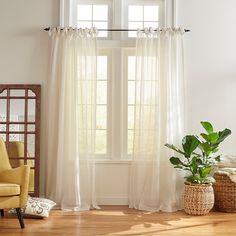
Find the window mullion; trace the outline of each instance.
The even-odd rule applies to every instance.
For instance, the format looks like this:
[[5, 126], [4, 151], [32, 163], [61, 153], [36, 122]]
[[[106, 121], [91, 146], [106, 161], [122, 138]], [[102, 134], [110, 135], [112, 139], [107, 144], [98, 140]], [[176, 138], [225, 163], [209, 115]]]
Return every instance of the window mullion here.
[[112, 73], [112, 125], [112, 159], [114, 160], [121, 159], [123, 146], [122, 141], [123, 140], [122, 133], [122, 113], [123, 115], [122, 108], [122, 92], [121, 94], [122, 89], [121, 85], [122, 85], [121, 79], [122, 75], [121, 60], [122, 60], [121, 55], [121, 49], [117, 48], [113, 49], [112, 62], [113, 60]]

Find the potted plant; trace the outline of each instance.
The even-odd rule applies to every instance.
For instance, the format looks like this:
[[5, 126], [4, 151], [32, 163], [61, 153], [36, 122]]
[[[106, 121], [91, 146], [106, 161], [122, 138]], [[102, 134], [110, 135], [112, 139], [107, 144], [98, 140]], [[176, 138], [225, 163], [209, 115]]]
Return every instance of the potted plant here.
[[186, 213], [196, 215], [204, 215], [208, 213], [212, 208], [214, 204], [214, 194], [212, 184], [215, 180], [210, 174], [216, 162], [220, 161], [220, 155], [216, 155], [219, 149], [219, 144], [227, 137], [231, 134], [231, 130], [225, 128], [223, 131], [215, 132], [211, 123], [205, 121], [201, 123], [206, 132], [200, 134], [201, 138], [195, 135], [189, 135], [185, 136], [182, 140], [182, 150], [171, 144], [165, 144], [165, 146], [173, 150], [179, 154], [181, 154], [182, 158], [173, 155], [170, 159], [171, 164], [173, 164], [175, 168], [184, 170], [190, 172], [190, 175], [186, 176], [185, 186], [183, 198], [184, 198], [184, 209]]

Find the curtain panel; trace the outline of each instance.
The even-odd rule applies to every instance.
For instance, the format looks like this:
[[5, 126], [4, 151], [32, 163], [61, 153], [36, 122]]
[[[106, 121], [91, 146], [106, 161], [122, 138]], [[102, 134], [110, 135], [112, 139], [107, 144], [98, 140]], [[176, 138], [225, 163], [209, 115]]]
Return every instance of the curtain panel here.
[[95, 128], [96, 80], [97, 42], [96, 37], [97, 33], [95, 29], [75, 30], [65, 28], [62, 30], [54, 28], [50, 31], [51, 41], [51, 69], [47, 87], [47, 138], [46, 181], [46, 196], [52, 199], [59, 205], [61, 209], [72, 210], [89, 210], [90, 208], [97, 207], [95, 194], [94, 165]]
[[154, 31], [152, 28], [138, 32], [136, 43], [136, 64], [135, 97], [134, 138], [133, 153], [130, 176], [129, 207], [137, 209], [151, 211], [162, 211], [171, 212], [182, 208], [181, 203], [181, 192], [183, 188], [183, 176], [170, 165], [169, 158], [174, 154], [163, 145], [166, 143], [173, 143], [178, 144], [182, 138], [184, 130], [184, 90], [183, 67], [183, 47], [182, 36], [184, 31], [180, 29], [167, 29]]

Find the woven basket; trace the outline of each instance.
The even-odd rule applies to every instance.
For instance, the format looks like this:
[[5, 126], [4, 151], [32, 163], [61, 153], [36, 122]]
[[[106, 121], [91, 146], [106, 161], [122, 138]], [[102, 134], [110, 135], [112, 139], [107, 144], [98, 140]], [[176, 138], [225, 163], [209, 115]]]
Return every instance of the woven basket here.
[[214, 190], [215, 198], [215, 209], [220, 211], [227, 212], [236, 212], [236, 183], [235, 183], [231, 180], [227, 174], [221, 173], [216, 173], [218, 172], [214, 173], [214, 177], [216, 181], [213, 186]]
[[186, 181], [185, 186], [183, 198], [184, 202], [184, 208], [185, 212], [191, 215], [204, 215], [208, 213], [213, 208], [214, 204], [214, 192], [211, 184], [191, 184], [187, 182]]

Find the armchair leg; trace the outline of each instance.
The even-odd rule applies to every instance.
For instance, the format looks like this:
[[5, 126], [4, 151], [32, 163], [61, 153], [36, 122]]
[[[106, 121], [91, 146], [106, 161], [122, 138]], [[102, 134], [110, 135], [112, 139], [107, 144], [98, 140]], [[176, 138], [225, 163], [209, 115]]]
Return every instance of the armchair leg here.
[[4, 215], [4, 210], [2, 209], [0, 209], [0, 213], [3, 218]]
[[17, 215], [21, 228], [24, 228], [25, 227], [24, 223], [23, 214], [21, 210], [21, 208], [16, 208], [16, 211]]

